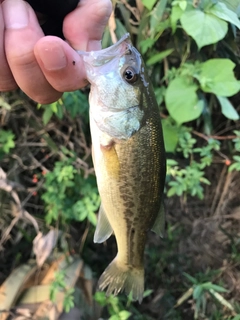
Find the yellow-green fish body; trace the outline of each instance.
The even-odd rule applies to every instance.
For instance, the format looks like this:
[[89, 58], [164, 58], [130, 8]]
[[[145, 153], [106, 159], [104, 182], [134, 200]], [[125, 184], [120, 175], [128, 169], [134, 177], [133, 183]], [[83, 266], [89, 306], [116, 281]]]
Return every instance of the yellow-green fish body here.
[[162, 208], [162, 196], [165, 179], [165, 155], [161, 124], [157, 103], [142, 60], [140, 54], [131, 44], [127, 35], [116, 44], [109, 48], [96, 52], [92, 52], [84, 57], [88, 79], [91, 83], [90, 106], [90, 121], [93, 151], [93, 158], [98, 187], [102, 203], [99, 213], [98, 222], [94, 237], [94, 242], [104, 242], [113, 232], [116, 238], [118, 249], [118, 254], [102, 275], [99, 281], [100, 290], [107, 288], [107, 293], [117, 294], [124, 290], [127, 294], [132, 292], [133, 299], [141, 301], [144, 289], [144, 250], [146, 242], [147, 232], [151, 229], [160, 234], [164, 227], [164, 218]]

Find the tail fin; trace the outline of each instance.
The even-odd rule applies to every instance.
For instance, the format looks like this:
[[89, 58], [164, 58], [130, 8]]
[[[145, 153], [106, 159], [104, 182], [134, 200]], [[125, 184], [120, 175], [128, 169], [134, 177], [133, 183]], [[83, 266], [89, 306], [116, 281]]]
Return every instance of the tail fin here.
[[132, 291], [132, 296], [133, 300], [138, 300], [140, 304], [142, 301], [144, 289], [144, 268], [138, 269], [131, 266], [123, 265], [119, 262], [116, 257], [106, 269], [101, 276], [98, 283], [100, 288], [98, 289], [103, 290], [107, 288], [106, 292], [107, 296], [111, 294], [116, 295], [124, 290], [127, 295]]

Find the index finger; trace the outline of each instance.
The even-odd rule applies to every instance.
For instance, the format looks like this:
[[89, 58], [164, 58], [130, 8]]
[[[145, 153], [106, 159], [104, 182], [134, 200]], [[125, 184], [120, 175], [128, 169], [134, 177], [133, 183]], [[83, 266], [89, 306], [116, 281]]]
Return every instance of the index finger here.
[[0, 91], [7, 91], [12, 90], [17, 88], [17, 85], [14, 79], [8, 64], [5, 53], [4, 40], [4, 22], [3, 17], [1, 4], [2, 0], [0, 0], [0, 64], [1, 68], [0, 77]]
[[81, 0], [75, 10], [66, 16], [63, 26], [63, 31], [64, 35], [72, 47], [77, 50], [88, 51], [101, 49], [101, 41], [104, 30], [112, 11], [112, 5], [110, 0]]

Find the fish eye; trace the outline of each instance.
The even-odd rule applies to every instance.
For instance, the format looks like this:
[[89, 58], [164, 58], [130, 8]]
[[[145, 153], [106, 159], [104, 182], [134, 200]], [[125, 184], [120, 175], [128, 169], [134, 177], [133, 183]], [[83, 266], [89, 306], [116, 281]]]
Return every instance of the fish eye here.
[[125, 80], [129, 83], [135, 83], [137, 81], [138, 77], [138, 75], [134, 69], [130, 67], [127, 67], [123, 73], [123, 76]]

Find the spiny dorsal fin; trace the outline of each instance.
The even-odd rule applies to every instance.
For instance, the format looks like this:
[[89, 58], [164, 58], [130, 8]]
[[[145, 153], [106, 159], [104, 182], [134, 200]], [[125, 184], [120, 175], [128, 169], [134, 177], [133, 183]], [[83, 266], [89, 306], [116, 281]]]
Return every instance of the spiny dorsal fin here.
[[102, 205], [101, 204], [98, 215], [98, 220], [94, 236], [94, 242], [97, 243], [101, 243], [105, 241], [110, 237], [113, 232], [113, 230], [109, 222], [105, 212]]
[[159, 211], [153, 226], [151, 230], [161, 237], [164, 237], [165, 225], [165, 215], [163, 203], [162, 203]]

